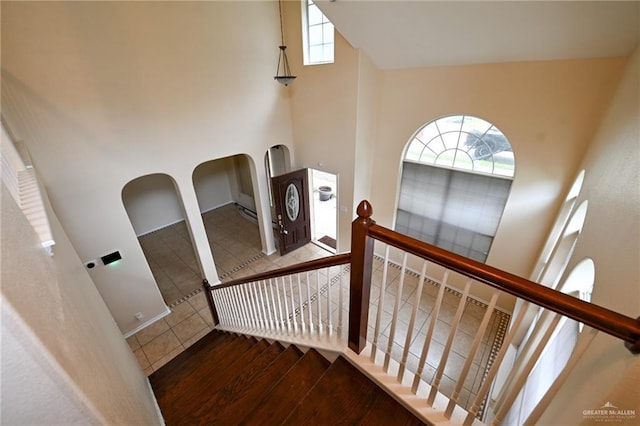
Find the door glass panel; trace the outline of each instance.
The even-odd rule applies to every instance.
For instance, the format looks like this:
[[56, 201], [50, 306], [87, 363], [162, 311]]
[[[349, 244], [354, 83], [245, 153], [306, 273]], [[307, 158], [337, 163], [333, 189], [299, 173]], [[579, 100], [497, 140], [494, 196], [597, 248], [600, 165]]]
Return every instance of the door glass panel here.
[[285, 196], [286, 212], [288, 217], [290, 221], [294, 221], [298, 218], [300, 205], [300, 198], [299, 193], [295, 185], [292, 182], [287, 188]]

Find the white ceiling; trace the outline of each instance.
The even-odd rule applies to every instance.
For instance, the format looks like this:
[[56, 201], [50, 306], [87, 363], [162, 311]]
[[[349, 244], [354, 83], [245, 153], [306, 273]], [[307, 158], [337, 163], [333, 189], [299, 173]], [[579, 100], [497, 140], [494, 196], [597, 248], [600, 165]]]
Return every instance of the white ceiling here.
[[316, 3], [344, 37], [355, 47], [363, 49], [378, 67], [385, 69], [504, 62], [618, 56], [630, 55], [640, 39], [640, 1], [439, 1], [317, 0]]

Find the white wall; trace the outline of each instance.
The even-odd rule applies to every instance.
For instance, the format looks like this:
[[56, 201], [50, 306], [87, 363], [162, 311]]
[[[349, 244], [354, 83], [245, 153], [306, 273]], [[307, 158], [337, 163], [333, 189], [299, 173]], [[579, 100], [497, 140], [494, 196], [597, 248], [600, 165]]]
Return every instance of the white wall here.
[[138, 178], [126, 184], [122, 193], [122, 201], [137, 236], [143, 235], [184, 220], [184, 212], [177, 194], [174, 182], [171, 177], [165, 174], [153, 174]]
[[[133, 315], [141, 311], [149, 319], [163, 314], [166, 310], [122, 202], [121, 192], [126, 183], [140, 176], [163, 173], [175, 181], [204, 278], [213, 283], [219, 281], [202, 220], [192, 177], [193, 170], [202, 162], [243, 153], [252, 158], [252, 179], [265, 176], [263, 157], [269, 147], [279, 143], [291, 147], [291, 120], [286, 90], [272, 80], [277, 61], [279, 39], [278, 8], [275, 2], [2, 2], [2, 110], [10, 129], [26, 144], [50, 194], [52, 204], [80, 257], [86, 261], [119, 249], [124, 257], [115, 268], [95, 268], [90, 274], [123, 333], [130, 332], [140, 325]], [[258, 180], [255, 195], [258, 213], [269, 210], [266, 183]], [[264, 249], [274, 246], [269, 224], [261, 223]]]
[[[571, 269], [584, 258], [590, 257], [594, 260], [596, 276], [592, 302], [634, 318], [640, 314], [640, 271], [637, 266], [640, 248], [640, 50], [638, 47], [630, 60], [614, 97], [581, 164], [586, 171], [584, 185], [577, 203], [588, 200], [589, 208], [583, 230], [567, 270]], [[597, 409], [609, 402], [623, 410], [636, 410], [636, 417], [626, 424], [637, 424], [640, 419], [640, 356], [630, 354], [619, 340], [599, 334], [541, 420], [539, 424], [559, 425], [579, 423], [584, 420], [581, 411]]]
[[229, 203], [233, 201], [230, 188], [230, 175], [233, 170], [233, 158], [224, 158], [203, 163], [196, 168], [193, 173], [193, 180], [196, 193], [201, 212], [206, 212]]
[[56, 242], [53, 258], [49, 256], [41, 246], [37, 235], [2, 183], [2, 247], [1, 251], [2, 305], [2, 423], [10, 424], [162, 424], [146, 377], [53, 213], [47, 205], [53, 236]]

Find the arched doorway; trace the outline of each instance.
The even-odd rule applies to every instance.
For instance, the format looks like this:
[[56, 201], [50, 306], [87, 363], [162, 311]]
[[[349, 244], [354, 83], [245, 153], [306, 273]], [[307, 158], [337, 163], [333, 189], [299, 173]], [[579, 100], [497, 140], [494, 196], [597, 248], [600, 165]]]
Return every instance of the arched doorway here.
[[185, 221], [184, 209], [176, 188], [175, 181], [168, 175], [159, 173], [144, 176], [134, 179], [125, 185], [122, 191], [122, 200], [141, 247], [164, 300], [168, 306], [172, 306], [199, 289], [201, 285], [201, 273]]
[[264, 255], [261, 250], [261, 241], [257, 218], [255, 198], [249, 163], [250, 159], [244, 153], [233, 156], [204, 162], [196, 167], [192, 175], [193, 184], [210, 246], [213, 254], [214, 260], [220, 279], [230, 278], [236, 272]]

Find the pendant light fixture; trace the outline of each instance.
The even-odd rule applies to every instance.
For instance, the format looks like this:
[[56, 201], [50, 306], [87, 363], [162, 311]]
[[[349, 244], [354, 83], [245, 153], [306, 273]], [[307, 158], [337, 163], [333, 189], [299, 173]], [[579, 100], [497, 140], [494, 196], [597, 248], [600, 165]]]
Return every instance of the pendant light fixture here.
[[279, 11], [281, 34], [281, 45], [279, 46], [280, 52], [279, 54], [277, 70], [274, 79], [281, 84], [287, 86], [295, 80], [296, 76], [292, 75], [289, 65], [288, 60], [286, 53], [286, 46], [284, 42], [283, 20], [282, 13], [282, 4], [281, 0], [278, 1], [279, 7]]

